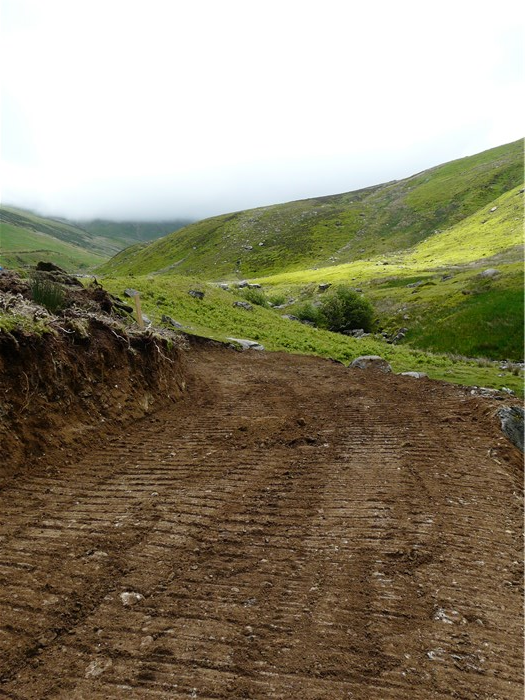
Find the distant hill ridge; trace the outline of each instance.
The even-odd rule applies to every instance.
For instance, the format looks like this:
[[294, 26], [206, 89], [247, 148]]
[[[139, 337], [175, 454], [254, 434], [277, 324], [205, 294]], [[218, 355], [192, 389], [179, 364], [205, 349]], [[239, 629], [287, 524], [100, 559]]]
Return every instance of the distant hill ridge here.
[[187, 219], [153, 222], [96, 220], [75, 222], [60, 218], [43, 217], [34, 212], [7, 206], [0, 206], [0, 264], [11, 267], [17, 267], [34, 264], [38, 260], [50, 260], [71, 271], [79, 271], [97, 266], [124, 248], [139, 241], [148, 241], [176, 230], [189, 223]]
[[101, 268], [107, 274], [143, 274], [172, 270], [186, 274], [196, 274], [211, 279], [264, 276], [312, 267], [322, 267], [371, 258], [408, 249], [436, 233], [454, 226], [523, 182], [523, 139], [481, 153], [437, 166], [407, 178], [346, 193], [320, 197], [242, 211], [210, 218], [194, 223], [151, 243], [140, 243], [120, 252]]

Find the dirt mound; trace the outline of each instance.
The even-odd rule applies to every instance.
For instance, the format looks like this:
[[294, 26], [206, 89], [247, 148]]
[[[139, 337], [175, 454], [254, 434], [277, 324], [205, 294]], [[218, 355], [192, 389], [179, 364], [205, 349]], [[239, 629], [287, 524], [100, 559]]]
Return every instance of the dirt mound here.
[[184, 387], [184, 337], [168, 332], [140, 331], [127, 317], [128, 306], [95, 283], [85, 289], [78, 280], [57, 269], [38, 271], [64, 290], [62, 310], [53, 314], [32, 300], [31, 282], [13, 273], [0, 273], [0, 308], [8, 318], [15, 319], [8, 330], [0, 331], [0, 436], [3, 458], [0, 462], [0, 481], [37, 461], [44, 462], [46, 454], [53, 452], [53, 460], [73, 458], [73, 448], [113, 433], [130, 421], [153, 411], [179, 397]]

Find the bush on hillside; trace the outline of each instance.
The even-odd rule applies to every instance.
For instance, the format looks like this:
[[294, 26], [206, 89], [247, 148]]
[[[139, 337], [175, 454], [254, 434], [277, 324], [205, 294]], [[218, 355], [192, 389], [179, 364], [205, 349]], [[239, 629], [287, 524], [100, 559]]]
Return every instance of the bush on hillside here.
[[342, 333], [357, 329], [362, 329], [367, 332], [372, 330], [374, 319], [374, 311], [371, 303], [346, 285], [339, 285], [323, 296], [319, 310], [320, 326], [334, 332]]
[[244, 290], [242, 295], [245, 299], [251, 303], [265, 308], [269, 306], [268, 300], [265, 294], [262, 290], [255, 288]]
[[293, 310], [293, 315], [297, 317], [299, 320], [308, 322], [318, 326], [322, 326], [322, 321], [319, 307], [315, 306], [311, 301], [304, 301], [295, 306]]

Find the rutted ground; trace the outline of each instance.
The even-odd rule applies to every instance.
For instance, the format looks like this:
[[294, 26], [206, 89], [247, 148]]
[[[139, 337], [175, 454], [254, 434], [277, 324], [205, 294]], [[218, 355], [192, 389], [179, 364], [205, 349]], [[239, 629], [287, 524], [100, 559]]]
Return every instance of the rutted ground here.
[[0, 534], [0, 697], [15, 699], [56, 698], [75, 700], [209, 698], [349, 698], [368, 699], [487, 698], [522, 698], [522, 560], [521, 458], [492, 419], [493, 406], [461, 389], [441, 383], [353, 370], [317, 358], [265, 353], [243, 353], [205, 346], [188, 353], [188, 389], [183, 400], [127, 427], [120, 437], [94, 445], [77, 459], [54, 468], [51, 462], [12, 481], [3, 489]]

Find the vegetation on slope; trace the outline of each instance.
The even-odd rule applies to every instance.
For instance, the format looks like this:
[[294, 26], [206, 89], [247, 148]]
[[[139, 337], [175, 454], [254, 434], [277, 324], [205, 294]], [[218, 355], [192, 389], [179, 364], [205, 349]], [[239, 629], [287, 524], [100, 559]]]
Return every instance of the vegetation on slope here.
[[[388, 360], [396, 372], [413, 370], [426, 372], [432, 378], [468, 385], [486, 386], [500, 389], [505, 386], [520, 394], [522, 381], [518, 375], [504, 369], [497, 363], [483, 362], [423, 352], [404, 346], [389, 345], [376, 335], [359, 339], [311, 327], [282, 317], [280, 313], [255, 305], [249, 310], [234, 306], [234, 302], [242, 299], [236, 291], [225, 291], [212, 284], [198, 279], [176, 275], [106, 278], [104, 283], [113, 294], [121, 294], [128, 286], [140, 291], [143, 309], [154, 323], [161, 324], [163, 315], [167, 315], [183, 325], [185, 331], [221, 340], [232, 338], [245, 338], [260, 342], [269, 350], [281, 350], [322, 356], [347, 363], [361, 354], [379, 354]], [[189, 294], [190, 290], [204, 291], [204, 299], [199, 299]]]
[[[464, 355], [517, 360], [523, 359], [523, 271], [522, 256], [523, 188], [517, 187], [449, 229], [435, 234], [408, 250], [367, 261], [358, 261], [321, 270], [307, 270], [288, 272], [257, 280], [265, 288], [289, 298], [313, 302], [320, 298], [317, 282], [332, 283], [349, 282], [361, 290], [373, 302], [382, 326], [391, 333], [400, 328], [408, 328], [405, 337], [411, 344], [434, 351], [459, 353]], [[495, 276], [485, 276], [482, 271], [492, 267], [497, 269]]]
[[523, 144], [522, 140], [481, 153], [445, 164], [405, 179], [353, 192], [249, 210], [207, 219], [184, 228], [149, 245], [138, 244], [117, 255], [102, 268], [107, 274], [142, 274], [169, 270], [200, 275], [212, 279], [252, 277], [368, 259], [410, 248], [439, 231], [450, 228], [523, 181]]

